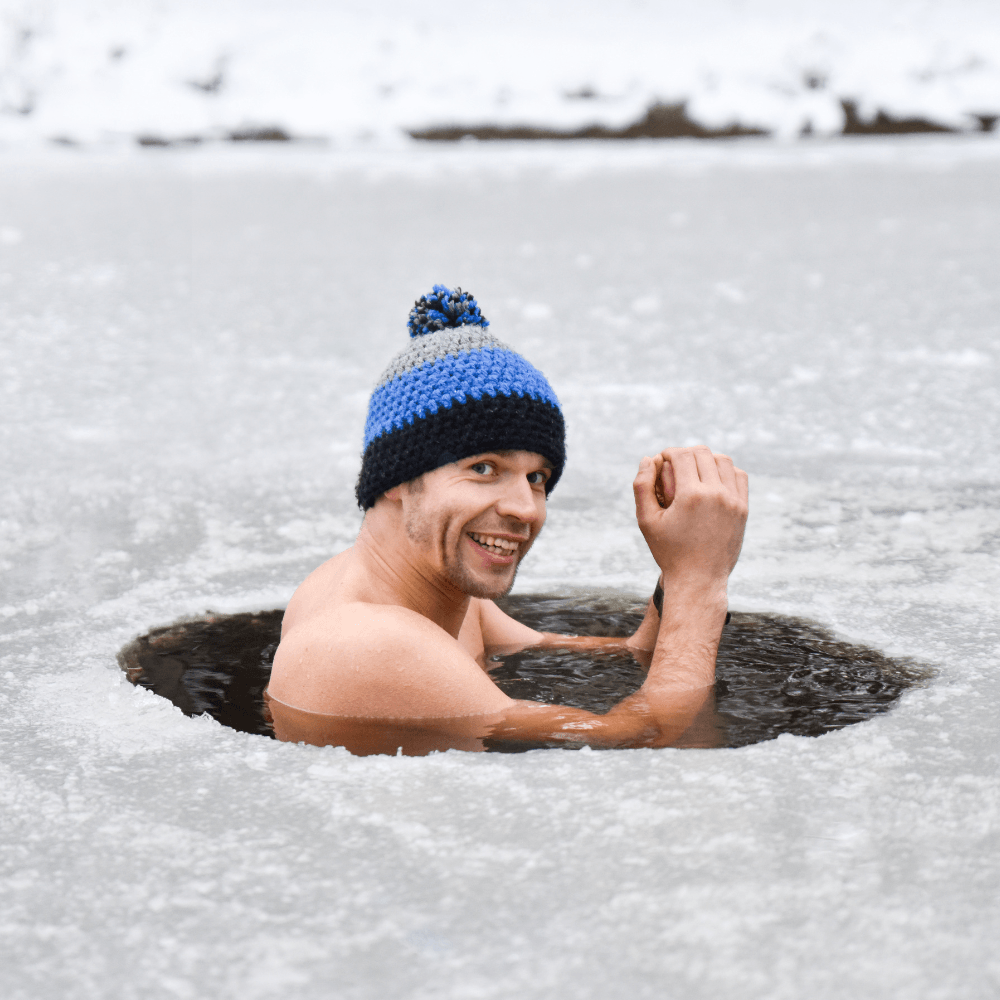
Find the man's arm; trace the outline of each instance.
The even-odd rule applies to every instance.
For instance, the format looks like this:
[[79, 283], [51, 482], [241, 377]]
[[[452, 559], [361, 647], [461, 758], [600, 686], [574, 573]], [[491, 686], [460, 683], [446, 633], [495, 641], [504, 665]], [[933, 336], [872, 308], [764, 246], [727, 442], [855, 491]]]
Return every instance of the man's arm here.
[[[588, 649], [618, 647], [636, 652], [653, 650], [659, 625], [659, 614], [649, 601], [642, 623], [632, 636], [577, 636], [537, 631], [519, 622], [504, 612], [492, 600], [480, 599], [475, 601], [476, 623], [480, 632], [476, 637], [486, 649], [497, 648], [521, 648], [537, 645], [553, 647]], [[475, 632], [468, 620], [462, 632], [470, 637], [469, 649]]]

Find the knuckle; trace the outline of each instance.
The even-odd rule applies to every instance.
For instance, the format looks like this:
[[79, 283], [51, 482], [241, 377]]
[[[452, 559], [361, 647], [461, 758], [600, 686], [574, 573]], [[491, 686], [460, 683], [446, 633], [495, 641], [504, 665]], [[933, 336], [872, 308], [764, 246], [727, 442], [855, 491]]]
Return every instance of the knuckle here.
[[692, 490], [685, 495], [682, 501], [682, 506], [690, 510], [695, 510], [701, 508], [704, 504], [707, 498], [703, 492], [699, 490]]

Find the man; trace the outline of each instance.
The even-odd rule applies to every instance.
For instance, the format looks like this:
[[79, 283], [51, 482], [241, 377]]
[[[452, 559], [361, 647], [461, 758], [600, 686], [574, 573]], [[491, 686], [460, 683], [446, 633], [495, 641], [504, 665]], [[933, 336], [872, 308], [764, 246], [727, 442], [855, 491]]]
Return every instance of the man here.
[[[276, 734], [283, 739], [343, 745], [354, 752], [420, 753], [452, 747], [482, 750], [483, 740], [540, 741], [568, 740], [602, 746], [666, 746], [677, 741], [704, 708], [712, 690], [718, 642], [727, 614], [727, 581], [740, 552], [747, 513], [747, 475], [707, 447], [672, 448], [642, 460], [633, 485], [638, 523], [662, 576], [640, 627], [632, 637], [584, 638], [541, 634], [507, 617], [493, 601], [510, 591], [518, 566], [544, 525], [547, 497], [562, 473], [565, 458], [563, 421], [557, 398], [543, 375], [491, 334], [472, 296], [436, 285], [432, 294], [419, 299], [410, 315], [411, 345], [394, 358], [371, 396], [357, 497], [366, 515], [354, 546], [317, 568], [296, 591], [285, 614], [268, 693]], [[604, 714], [508, 698], [485, 671], [485, 649], [530, 645], [625, 648], [648, 662], [648, 675], [640, 690]]]

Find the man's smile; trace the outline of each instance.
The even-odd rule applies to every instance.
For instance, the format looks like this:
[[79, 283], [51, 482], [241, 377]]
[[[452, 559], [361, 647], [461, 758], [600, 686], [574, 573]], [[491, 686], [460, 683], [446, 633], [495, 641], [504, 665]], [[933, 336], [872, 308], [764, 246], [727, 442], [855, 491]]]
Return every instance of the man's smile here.
[[522, 543], [528, 539], [515, 540], [479, 532], [470, 531], [466, 534], [474, 542], [492, 555], [503, 557], [516, 555]]

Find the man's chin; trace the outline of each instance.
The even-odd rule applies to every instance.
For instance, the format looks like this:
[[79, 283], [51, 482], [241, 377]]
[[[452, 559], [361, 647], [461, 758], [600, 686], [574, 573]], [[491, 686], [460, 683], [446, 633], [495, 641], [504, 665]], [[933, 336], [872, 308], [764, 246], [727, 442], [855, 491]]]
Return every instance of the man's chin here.
[[468, 596], [486, 600], [496, 600], [507, 596], [513, 588], [514, 581], [512, 579], [507, 585], [501, 588], [490, 589], [485, 587], [478, 587], [474, 590], [470, 590], [466, 591]]
[[506, 575], [490, 580], [484, 580], [467, 573], [459, 573], [451, 581], [464, 593], [471, 597], [488, 600], [494, 600], [507, 596], [513, 587], [516, 576], [517, 566], [508, 578]]

